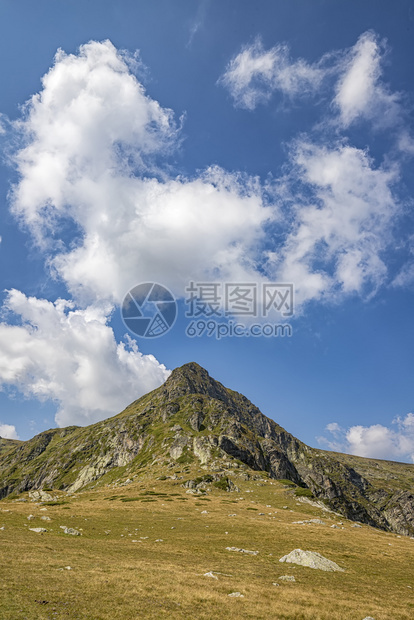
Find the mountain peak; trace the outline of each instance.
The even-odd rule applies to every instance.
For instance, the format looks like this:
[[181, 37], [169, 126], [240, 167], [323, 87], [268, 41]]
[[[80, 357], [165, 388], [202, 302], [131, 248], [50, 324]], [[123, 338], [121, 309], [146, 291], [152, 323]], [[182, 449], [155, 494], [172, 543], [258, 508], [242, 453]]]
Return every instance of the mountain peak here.
[[195, 362], [189, 362], [173, 370], [163, 387], [165, 392], [169, 398], [177, 398], [181, 396], [192, 394], [203, 394], [220, 401], [227, 403], [229, 396], [228, 390], [220, 383], [211, 377], [206, 369]]
[[414, 535], [414, 497], [412, 487], [413, 466], [387, 463], [370, 465], [370, 460], [325, 452], [308, 447], [266, 416], [243, 395], [226, 388], [197, 363], [190, 362], [174, 370], [162, 386], [134, 402], [117, 416], [84, 428], [74, 427], [46, 431], [26, 442], [0, 441], [0, 498], [32, 489], [54, 488], [71, 493], [89, 485], [108, 484], [119, 474], [132, 478], [170, 475], [173, 468], [180, 467], [186, 472], [193, 471], [197, 478], [208, 470], [214, 475], [232, 474], [247, 479], [256, 472], [265, 472], [269, 477], [286, 480], [297, 487], [298, 495], [313, 496], [315, 500], [327, 503], [331, 509], [349, 518], [408, 535]]

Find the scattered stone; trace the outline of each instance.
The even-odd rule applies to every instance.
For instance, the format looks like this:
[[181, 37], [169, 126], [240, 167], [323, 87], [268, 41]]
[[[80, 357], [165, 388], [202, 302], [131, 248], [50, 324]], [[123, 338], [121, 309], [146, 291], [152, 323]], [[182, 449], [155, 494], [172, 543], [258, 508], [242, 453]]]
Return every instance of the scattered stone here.
[[200, 514], [208, 514], [208, 511], [204, 510], [200, 512], [202, 513]]
[[330, 526], [331, 528], [340, 529], [338, 525], [333, 524], [333, 525]]
[[296, 549], [283, 557], [278, 561], [292, 563], [316, 569], [333, 572], [334, 571], [339, 571], [344, 572], [344, 569], [340, 567], [334, 562], [328, 559], [316, 552], [308, 551], [304, 551], [300, 549]]
[[60, 526], [64, 533], [70, 535], [76, 536], [80, 536], [81, 534], [79, 531], [73, 528], [68, 527], [64, 526]]
[[373, 617], [369, 616], [370, 617], [366, 617], [362, 620], [375, 620]]
[[51, 521], [51, 518], [48, 516], [41, 516], [40, 519], [44, 521]]
[[297, 521], [291, 523], [293, 524], [319, 524], [323, 525], [326, 523], [319, 519], [309, 519], [311, 520]]
[[243, 598], [245, 596], [243, 595], [239, 592], [234, 592], [227, 595], [230, 597], [239, 597]]
[[45, 507], [43, 507], [39, 509], [41, 510], [39, 511], [45, 511], [49, 510]]
[[264, 513], [258, 513], [258, 516], [263, 516], [266, 514]]
[[275, 586], [280, 586], [280, 584], [275, 582], [273, 582], [272, 585]]
[[358, 524], [354, 524], [350, 527], [355, 528], [362, 528], [362, 526]]
[[30, 514], [27, 518], [27, 520], [32, 520], [36, 517], [34, 515]]
[[234, 547], [226, 547], [226, 550], [236, 552], [238, 552], [251, 555], [256, 555], [260, 552], [256, 551], [246, 550], [246, 549]]
[[292, 582], [296, 582], [296, 580], [294, 576], [288, 575], [283, 575], [279, 577], [279, 580]]
[[39, 527], [37, 528], [29, 528], [29, 530], [38, 533], [43, 533], [47, 532], [47, 529]]
[[218, 577], [217, 576], [213, 574], [214, 573], [210, 571], [210, 572], [205, 573], [204, 576], [218, 580]]
[[[171, 431], [176, 432], [182, 431], [183, 430], [181, 426], [177, 424], [171, 427]], [[175, 466], [175, 463], [174, 464]]]
[[0, 527], [0, 531], [4, 531], [5, 530], [5, 526], [3, 525], [4, 526]]
[[231, 517], [235, 517], [238, 515], [234, 513], [235, 514], [230, 514], [227, 516]]
[[156, 539], [155, 542], [163, 542], [163, 539]]
[[43, 502], [52, 501], [56, 499], [58, 499], [57, 498], [44, 491], [40, 490], [36, 490], [34, 491], [29, 491], [29, 495], [30, 499], [34, 502], [42, 501]]

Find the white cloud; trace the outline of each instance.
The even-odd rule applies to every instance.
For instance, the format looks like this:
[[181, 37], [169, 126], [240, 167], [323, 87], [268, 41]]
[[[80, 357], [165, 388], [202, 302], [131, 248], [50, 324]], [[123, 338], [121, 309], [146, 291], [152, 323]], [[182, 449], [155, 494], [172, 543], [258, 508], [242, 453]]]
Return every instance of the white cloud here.
[[310, 64], [302, 59], [292, 61], [289, 56], [289, 48], [285, 45], [278, 45], [266, 51], [258, 38], [253, 44], [243, 47], [240, 53], [231, 60], [219, 81], [228, 89], [234, 100], [235, 105], [252, 110], [256, 108], [258, 104], [268, 101], [275, 90], [291, 97], [314, 92], [318, 89], [324, 76], [324, 71], [316, 64]]
[[[80, 217], [94, 184], [99, 182], [103, 176], [115, 174], [129, 176], [132, 167], [142, 169], [151, 164], [151, 157], [171, 145], [176, 133], [171, 111], [163, 108], [155, 101], [146, 96], [144, 89], [129, 69], [129, 64], [108, 40], [102, 43], [92, 42], [80, 47], [78, 55], [67, 55], [61, 50], [56, 54], [54, 67], [42, 78], [43, 90], [27, 103], [24, 119], [14, 124], [26, 140], [26, 146], [18, 152], [15, 158], [21, 180], [14, 191], [13, 212], [20, 217], [40, 242], [46, 233], [52, 233], [58, 216]], [[80, 201], [78, 194], [82, 188], [84, 199]], [[69, 204], [73, 213], [66, 213]], [[128, 159], [132, 161], [128, 167]]]
[[405, 115], [403, 104], [403, 95], [392, 91], [382, 79], [382, 65], [384, 56], [388, 50], [385, 42], [380, 40], [374, 32], [368, 31], [361, 35], [353, 47], [324, 54], [317, 61], [310, 63], [303, 59], [291, 59], [287, 44], [279, 44], [265, 51], [260, 39], [244, 47], [230, 62], [218, 82], [228, 89], [234, 101], [235, 106], [253, 110], [261, 103], [267, 103], [274, 92], [278, 91], [291, 99], [311, 95], [319, 95], [319, 102], [331, 97], [332, 105], [323, 121], [324, 125], [345, 129], [359, 119], [369, 120], [378, 129], [397, 128], [397, 145], [403, 152], [413, 155], [413, 139], [403, 126]]
[[347, 126], [360, 117], [375, 119], [376, 123], [386, 127], [393, 125], [397, 122], [400, 115], [399, 95], [391, 92], [380, 80], [381, 74], [382, 46], [375, 34], [369, 31], [363, 34], [342, 61], [342, 73], [336, 88], [336, 95], [334, 101], [339, 109], [342, 125]]
[[[265, 223], [273, 217], [272, 210], [264, 205], [261, 188], [257, 180], [226, 172], [215, 166], [193, 179], [171, 178], [154, 170], [151, 155], [165, 155], [177, 136], [171, 112], [149, 98], [135, 77], [130, 74], [125, 60], [109, 42], [92, 42], [80, 48], [79, 56], [59, 53], [52, 68], [43, 79], [43, 90], [27, 104], [25, 117], [18, 125], [27, 142], [14, 158], [21, 178], [13, 193], [13, 211], [30, 230], [40, 244], [49, 243], [49, 264], [66, 283], [71, 293], [84, 303], [105, 299], [118, 303], [128, 289], [141, 281], [156, 280], [180, 293], [191, 277], [205, 278], [210, 275], [246, 279], [256, 273], [255, 259]], [[63, 249], [58, 234], [60, 220], [72, 222], [79, 234], [77, 243]], [[56, 242], [55, 246], [50, 246], [52, 234]]]
[[109, 309], [91, 306], [82, 310], [74, 309], [74, 303], [59, 299], [55, 302], [29, 297], [13, 289], [8, 295], [5, 306], [13, 316], [14, 321], [20, 317], [20, 324], [0, 323], [0, 385], [13, 385], [28, 397], [53, 400], [59, 405], [55, 420], [59, 426], [74, 424], [89, 424], [117, 413], [135, 399], [162, 384], [170, 372], [151, 355], [140, 354], [134, 341], [117, 343], [112, 329], [107, 325]]
[[[398, 206], [390, 190], [398, 175], [394, 169], [374, 165], [366, 152], [335, 141], [329, 148], [301, 139], [295, 143], [286, 182], [287, 193], [268, 206], [260, 180], [214, 167], [191, 178], [173, 177], [163, 158], [179, 145], [179, 134], [172, 112], [150, 98], [131, 71], [132, 59], [107, 42], [83, 45], [77, 55], [58, 52], [54, 65], [42, 80], [42, 90], [27, 103], [22, 120], [14, 124], [23, 141], [14, 159], [20, 177], [12, 194], [12, 210], [43, 250], [50, 270], [65, 283], [74, 300], [53, 303], [12, 292], [7, 301], [10, 312], [22, 317], [22, 325], [0, 324], [0, 380], [15, 385], [29, 397], [54, 399], [59, 405], [58, 424], [86, 423], [111, 415], [140, 394], [163, 382], [167, 371], [151, 356], [143, 356], [133, 344], [117, 344], [108, 323], [112, 306], [120, 303], [127, 290], [142, 281], [159, 281], [180, 295], [190, 280], [263, 281], [262, 265], [266, 264], [268, 278], [295, 283], [297, 305], [316, 299], [338, 299], [340, 295], [372, 293], [385, 281], [386, 269], [382, 256]], [[224, 79], [241, 105], [253, 108], [275, 89], [289, 96], [315, 92], [330, 69], [300, 61], [290, 61], [287, 48], [279, 45], [266, 53], [258, 41], [233, 60]], [[274, 242], [268, 233], [270, 222], [282, 231]], [[281, 203], [293, 205], [282, 222]], [[352, 117], [349, 97], [341, 107]], [[344, 77], [353, 64], [341, 65]]]
[[[392, 220], [398, 215], [399, 209], [390, 189], [397, 178], [396, 170], [375, 167], [365, 151], [343, 144], [328, 148], [299, 140], [293, 153], [294, 164], [289, 181], [293, 187], [291, 197], [294, 213], [294, 224], [283, 246], [279, 251], [269, 253], [268, 272], [282, 280], [295, 282], [296, 298], [299, 304], [312, 299], [332, 298], [345, 294], [372, 294], [385, 280], [387, 269], [380, 255], [392, 238], [389, 233]], [[298, 191], [299, 182], [302, 186], [302, 192]]]
[[4, 424], [0, 423], [0, 438], [9, 439], [19, 439], [16, 429], [14, 425]]
[[414, 463], [414, 413], [408, 413], [404, 418], [396, 417], [392, 422], [397, 430], [378, 424], [368, 426], [356, 425], [345, 430], [336, 423], [327, 424], [326, 430], [334, 436], [333, 441], [324, 437], [318, 437], [318, 442], [333, 450], [352, 454], [364, 457], [377, 458], [381, 459], [410, 461]]
[[414, 262], [407, 262], [401, 269], [393, 281], [393, 286], [399, 287], [403, 287], [403, 288], [412, 286], [414, 283]]
[[258, 185], [253, 182], [244, 182], [216, 167], [208, 171], [202, 177], [190, 181], [180, 178], [161, 182], [156, 179], [131, 179], [106, 177], [90, 187], [90, 198], [77, 222], [84, 232], [82, 245], [67, 253], [59, 253], [50, 264], [66, 282], [71, 293], [79, 299], [109, 299], [118, 303], [128, 289], [141, 281], [160, 281], [180, 295], [191, 278], [213, 279], [218, 277], [245, 280], [256, 276], [255, 253], [264, 235], [263, 226], [272, 216], [270, 209], [263, 206]]
[[399, 149], [404, 153], [408, 155], [414, 155], [414, 139], [409, 133], [407, 129], [403, 129], [400, 134], [398, 144]]

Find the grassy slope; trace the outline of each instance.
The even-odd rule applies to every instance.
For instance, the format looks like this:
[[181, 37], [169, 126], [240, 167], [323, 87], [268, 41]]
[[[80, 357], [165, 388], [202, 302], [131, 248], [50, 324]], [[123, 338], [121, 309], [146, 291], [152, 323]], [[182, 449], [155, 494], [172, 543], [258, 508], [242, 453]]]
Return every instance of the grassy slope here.
[[24, 443], [18, 440], [6, 439], [5, 439], [1, 437], [0, 438], [0, 454], [1, 456], [5, 454], [10, 450]]
[[[236, 618], [296, 620], [360, 620], [369, 615], [378, 620], [410, 620], [414, 615], [414, 540], [367, 527], [352, 528], [352, 523], [343, 519], [343, 529], [333, 529], [329, 526], [340, 521], [339, 517], [306, 504], [299, 504], [293, 493], [279, 482], [265, 479], [244, 481], [234, 477], [241, 493], [229, 493], [213, 490], [204, 499], [187, 494], [180, 483], [200, 473], [189, 466], [185, 472], [175, 471], [184, 479], [159, 481], [142, 474], [127, 486], [111, 486], [78, 493], [61, 505], [47, 506], [47, 511], [41, 511], [40, 504], [0, 501], [0, 547], [0, 616], [2, 620], [84, 619], [95, 620], [180, 618], [215, 619], [221, 617]], [[346, 573], [329, 573], [278, 562], [280, 557], [297, 547], [320, 552], [346, 569]], [[227, 545], [260, 551], [256, 557], [226, 551]], [[59, 525], [83, 528], [82, 537], [65, 536]], [[291, 522], [316, 517], [322, 518], [326, 525], [298, 525]], [[279, 575], [295, 575], [296, 583], [278, 581]], [[217, 580], [203, 576], [209, 571], [225, 572]], [[30, 532], [28, 527], [47, 527], [46, 535]], [[228, 593], [240, 591], [245, 598], [229, 598]], [[48, 515], [52, 521], [40, 521], [40, 515]], [[35, 519], [27, 521], [28, 514], [35, 514]], [[69, 565], [73, 570], [60, 570]]]
[[391, 491], [396, 490], [412, 490], [414, 486], [414, 465], [392, 461], [360, 457], [334, 452], [330, 452], [326, 451], [327, 454], [335, 458], [342, 463], [351, 467], [356, 471], [369, 480], [374, 487], [386, 488]]

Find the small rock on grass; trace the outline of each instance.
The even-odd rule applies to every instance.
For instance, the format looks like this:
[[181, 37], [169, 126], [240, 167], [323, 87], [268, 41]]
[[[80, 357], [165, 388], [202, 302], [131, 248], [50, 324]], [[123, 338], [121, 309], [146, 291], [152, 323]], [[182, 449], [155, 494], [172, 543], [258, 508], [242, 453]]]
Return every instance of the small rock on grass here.
[[206, 573], [205, 572], [204, 576], [218, 580], [218, 577], [215, 575], [214, 575], [212, 571], [210, 571]]
[[69, 535], [80, 536], [81, 534], [79, 531], [73, 528], [68, 527], [64, 526], [60, 526], [64, 533]]
[[32, 531], [38, 533], [43, 533], [47, 532], [47, 529], [39, 527], [37, 528], [29, 528], [29, 531]]
[[243, 595], [239, 592], [234, 592], [227, 595], [230, 597], [239, 597], [243, 598], [245, 596]]
[[278, 578], [278, 579], [284, 581], [295, 582], [296, 580], [294, 576], [290, 575], [283, 575]]
[[238, 552], [251, 555], [256, 555], [260, 552], [256, 551], [246, 550], [247, 549], [232, 547], [226, 547], [226, 550], [231, 551]]

